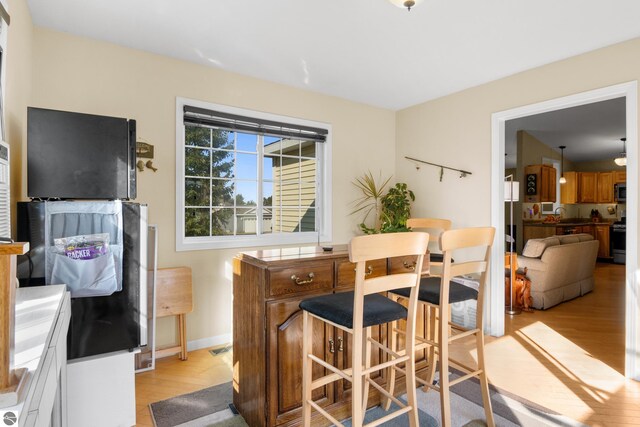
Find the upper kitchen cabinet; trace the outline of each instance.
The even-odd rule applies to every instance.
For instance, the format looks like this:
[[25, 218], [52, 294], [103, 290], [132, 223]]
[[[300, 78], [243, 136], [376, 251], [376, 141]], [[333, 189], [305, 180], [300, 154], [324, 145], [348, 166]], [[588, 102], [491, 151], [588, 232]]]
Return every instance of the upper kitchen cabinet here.
[[562, 204], [573, 204], [578, 203], [578, 173], [570, 171], [568, 172], [564, 172], [563, 176], [566, 180], [566, 183], [561, 185], [560, 188], [561, 197], [560, 198]]
[[598, 172], [597, 177], [597, 203], [614, 203], [614, 172]]
[[597, 184], [598, 172], [578, 172], [578, 203], [597, 203]]
[[532, 165], [525, 167], [525, 202], [556, 202], [556, 178], [557, 176], [556, 169], [549, 165]]
[[624, 170], [620, 171], [615, 171], [613, 172], [614, 176], [614, 184], [622, 183], [626, 183], [626, 171]]

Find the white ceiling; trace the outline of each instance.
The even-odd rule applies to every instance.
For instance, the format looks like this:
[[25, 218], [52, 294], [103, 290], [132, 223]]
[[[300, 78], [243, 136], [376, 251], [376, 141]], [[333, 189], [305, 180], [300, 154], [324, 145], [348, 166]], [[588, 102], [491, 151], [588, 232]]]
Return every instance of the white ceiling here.
[[505, 149], [506, 153], [505, 166], [508, 168], [516, 166], [516, 132], [521, 129], [526, 131], [548, 146], [560, 153], [559, 146], [563, 145], [567, 147], [564, 153], [565, 159], [574, 162], [584, 162], [617, 158], [623, 150], [623, 144], [620, 139], [626, 136], [626, 115], [625, 98], [618, 98], [612, 100], [604, 101], [530, 116], [508, 121], [505, 125]]
[[39, 26], [106, 41], [263, 79], [381, 107], [397, 110], [557, 60], [640, 36], [640, 0], [426, 0], [409, 12], [391, 5], [387, 0], [86, 0], [28, 0], [34, 23]]

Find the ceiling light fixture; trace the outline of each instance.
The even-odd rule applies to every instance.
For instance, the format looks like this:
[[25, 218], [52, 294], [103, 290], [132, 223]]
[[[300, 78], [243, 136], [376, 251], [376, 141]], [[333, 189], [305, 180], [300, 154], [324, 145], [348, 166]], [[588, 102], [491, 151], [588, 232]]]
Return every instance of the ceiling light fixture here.
[[619, 157], [615, 158], [614, 161], [618, 166], [626, 166], [627, 164], [626, 151], [626, 138], [620, 138], [623, 143], [623, 152], [621, 152]]
[[401, 8], [405, 8], [409, 11], [415, 6], [422, 2], [422, 0], [388, 0], [390, 3], [396, 6]]
[[564, 156], [564, 148], [565, 150], [566, 146], [559, 146], [559, 147], [561, 150], [561, 176], [559, 180], [559, 183], [562, 184], [566, 184], [566, 179], [563, 174]]

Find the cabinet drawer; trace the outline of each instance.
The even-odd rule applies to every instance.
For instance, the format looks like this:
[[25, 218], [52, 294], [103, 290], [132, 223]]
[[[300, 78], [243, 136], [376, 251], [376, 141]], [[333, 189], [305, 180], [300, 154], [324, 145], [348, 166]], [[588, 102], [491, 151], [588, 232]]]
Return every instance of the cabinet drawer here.
[[58, 371], [56, 370], [55, 355], [55, 350], [51, 348], [47, 351], [41, 373], [37, 379], [35, 392], [30, 407], [30, 412], [37, 409], [38, 415], [35, 426], [48, 426], [51, 421], [51, 415], [56, 394], [58, 387]]
[[54, 348], [56, 356], [56, 363], [55, 367], [56, 371], [60, 371], [62, 364], [66, 362], [66, 355], [67, 337], [71, 313], [68, 300], [68, 294], [64, 297], [62, 310], [58, 316], [50, 344], [50, 348]]
[[[354, 287], [355, 279], [355, 272], [356, 264], [346, 260], [337, 263], [336, 269], [337, 271], [337, 280], [336, 287]], [[386, 275], [386, 259], [372, 260], [366, 264], [367, 278], [376, 277]]]
[[[415, 256], [406, 256], [404, 257], [397, 257], [389, 258], [389, 274], [394, 274], [412, 272], [415, 270], [416, 258]], [[422, 274], [429, 273], [429, 258], [428, 254], [424, 257], [422, 269]]]
[[281, 269], [269, 269], [269, 295], [273, 297], [308, 292], [306, 291], [325, 289], [329, 290], [333, 288], [333, 262], [325, 262], [321, 263], [301, 263], [300, 267]]

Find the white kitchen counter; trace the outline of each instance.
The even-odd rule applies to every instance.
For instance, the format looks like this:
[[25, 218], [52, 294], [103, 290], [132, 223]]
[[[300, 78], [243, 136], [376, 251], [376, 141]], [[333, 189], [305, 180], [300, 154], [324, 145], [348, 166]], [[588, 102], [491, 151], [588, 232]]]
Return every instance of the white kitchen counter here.
[[33, 426], [66, 425], [66, 340], [70, 316], [70, 302], [69, 295], [64, 285], [52, 285], [17, 289], [16, 295], [15, 368], [26, 368], [27, 372], [18, 394], [18, 405], [0, 409], [3, 412], [12, 411], [18, 416], [18, 425], [22, 427]]

